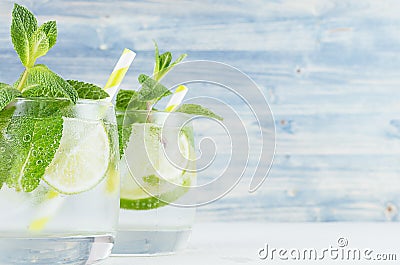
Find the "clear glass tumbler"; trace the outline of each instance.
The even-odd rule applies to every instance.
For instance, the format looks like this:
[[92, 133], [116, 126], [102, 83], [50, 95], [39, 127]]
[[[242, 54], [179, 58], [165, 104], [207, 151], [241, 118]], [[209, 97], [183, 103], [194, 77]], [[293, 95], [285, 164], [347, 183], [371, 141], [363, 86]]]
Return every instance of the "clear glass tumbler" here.
[[93, 264], [108, 257], [112, 250], [118, 220], [119, 202], [119, 164], [118, 135], [114, 109], [110, 103], [90, 100], [81, 100], [74, 104], [64, 99], [17, 99], [0, 112], [0, 264]]
[[190, 120], [191, 116], [183, 113], [153, 112], [129, 110], [123, 113], [116, 113], [119, 126], [121, 154], [121, 193], [119, 226], [113, 254], [120, 255], [152, 255], [173, 253], [184, 248], [188, 241], [195, 214], [195, 208], [182, 207], [181, 203], [190, 195], [190, 187], [196, 183], [195, 151], [192, 126]]

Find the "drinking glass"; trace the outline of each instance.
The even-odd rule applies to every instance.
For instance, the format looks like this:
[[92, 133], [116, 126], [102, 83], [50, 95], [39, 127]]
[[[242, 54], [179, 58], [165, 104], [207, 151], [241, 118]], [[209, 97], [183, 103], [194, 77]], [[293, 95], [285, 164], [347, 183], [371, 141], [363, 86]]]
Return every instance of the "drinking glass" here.
[[183, 207], [182, 203], [190, 194], [190, 188], [196, 181], [195, 153], [194, 146], [193, 129], [190, 121], [191, 116], [183, 113], [134, 110], [129, 110], [125, 112], [117, 112], [117, 118], [119, 126], [121, 155], [121, 197], [119, 226], [113, 254], [120, 255], [152, 255], [172, 253], [184, 249], [188, 241], [195, 214], [195, 208]]
[[0, 112], [0, 264], [93, 264], [109, 256], [113, 245], [118, 220], [119, 202], [119, 157], [117, 128], [114, 108], [110, 103], [91, 100], [80, 100], [75, 104], [63, 99], [17, 99]]

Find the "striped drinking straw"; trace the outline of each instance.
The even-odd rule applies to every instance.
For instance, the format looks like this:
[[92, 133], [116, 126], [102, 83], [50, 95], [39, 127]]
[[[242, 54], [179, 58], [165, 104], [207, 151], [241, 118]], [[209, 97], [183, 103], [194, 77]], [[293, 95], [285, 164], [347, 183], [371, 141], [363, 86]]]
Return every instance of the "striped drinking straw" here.
[[136, 55], [136, 53], [126, 48], [125, 48], [122, 54], [114, 68], [113, 72], [111, 74], [104, 88], [107, 91], [110, 96], [108, 99], [109, 101], [113, 100], [119, 89], [119, 87], [125, 75], [134, 59]]
[[188, 91], [188, 89], [186, 86], [182, 85], [180, 85], [175, 91], [173, 94], [173, 95], [168, 103], [166, 108], [165, 109], [166, 112], [172, 112], [176, 110], [177, 108], [181, 103], [185, 96]]

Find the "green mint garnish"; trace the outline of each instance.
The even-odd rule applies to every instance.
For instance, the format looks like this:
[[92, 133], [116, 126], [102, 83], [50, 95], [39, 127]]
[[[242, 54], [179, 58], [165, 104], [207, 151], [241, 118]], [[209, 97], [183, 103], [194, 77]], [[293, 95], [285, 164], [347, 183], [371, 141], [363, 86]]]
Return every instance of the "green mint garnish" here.
[[116, 104], [116, 110], [120, 112], [115, 116], [117, 116], [118, 132], [119, 139], [120, 157], [122, 157], [126, 148], [127, 147], [132, 130], [132, 126], [124, 126], [125, 113], [122, 112], [126, 111], [129, 107], [129, 110], [146, 110], [147, 106], [145, 102], [138, 100], [139, 94], [137, 91], [131, 90], [120, 90], [117, 95]]
[[[39, 26], [36, 18], [28, 9], [16, 3], [12, 12], [11, 37], [15, 50], [25, 68], [13, 87], [6, 84], [0, 83], [0, 189], [5, 182], [11, 188], [21, 191], [29, 192], [34, 190], [39, 184], [44, 174], [46, 168], [51, 162], [58, 149], [63, 130], [63, 120], [62, 115], [63, 109], [68, 108], [80, 98], [89, 99], [102, 99], [109, 96], [106, 92], [97, 86], [79, 81], [67, 81], [42, 64], [36, 64], [37, 59], [49, 53], [47, 52], [57, 43], [57, 26], [55, 21], [48, 21]], [[17, 106], [9, 105], [16, 97], [35, 98], [33, 97], [44, 98], [27, 107], [25, 105]], [[49, 101], [45, 98], [65, 98], [66, 100]]]
[[129, 109], [136, 110], [146, 110], [146, 102], [140, 101], [139, 98], [139, 94], [137, 91], [131, 90], [123, 90], [121, 89], [117, 95], [116, 104], [116, 109], [120, 111], [125, 111], [128, 107], [129, 105]]
[[19, 91], [8, 85], [3, 83], [0, 83], [0, 111], [4, 109], [8, 104], [16, 98], [16, 97], [21, 96], [21, 93]]
[[138, 98], [141, 101], [148, 102], [152, 103], [157, 101], [163, 97], [170, 95], [171, 95], [171, 92], [164, 86], [155, 80], [148, 76], [143, 74], [142, 74], [138, 77], [139, 82], [142, 86], [141, 90], [139, 91]]
[[12, 157], [12, 166], [10, 172], [10, 176], [7, 181], [8, 186], [22, 191], [29, 192], [33, 191], [38, 186], [47, 166], [50, 164], [58, 148], [62, 136], [63, 120], [61, 116], [56, 116], [48, 118], [43, 118], [39, 119], [31, 117], [22, 116], [20, 117], [13, 117], [7, 129], [7, 133], [10, 138], [9, 140], [10, 148], [13, 152]]
[[124, 114], [121, 114], [117, 113], [116, 117], [117, 121], [118, 131], [119, 149], [120, 153], [120, 157], [121, 159], [124, 154], [126, 149], [129, 142], [130, 137], [132, 132], [132, 126], [124, 126], [124, 118], [125, 118]]
[[84, 82], [73, 80], [67, 80], [68, 83], [77, 91], [79, 98], [84, 99], [95, 99], [93, 100], [103, 99], [109, 97], [109, 95], [105, 90], [100, 87], [96, 85]]
[[57, 37], [58, 31], [57, 33], [57, 28], [56, 21], [49, 21], [40, 26], [39, 30], [45, 33], [47, 37], [49, 45], [49, 49], [51, 49], [56, 43]]
[[9, 144], [7, 137], [7, 128], [14, 113], [15, 107], [11, 107], [0, 111], [0, 150], [1, 154], [0, 165], [0, 190], [3, 185], [10, 177], [10, 171], [12, 167], [13, 157], [14, 152]]
[[186, 58], [187, 54], [183, 54], [179, 56], [177, 60], [176, 60], [171, 64], [172, 59], [172, 55], [171, 52], [166, 52], [160, 55], [158, 46], [156, 42], [154, 42], [155, 46], [155, 65], [153, 73], [153, 77], [156, 81], [160, 81], [162, 78], [164, 76], [175, 66]]
[[[28, 74], [25, 80], [25, 84], [22, 89], [22, 93], [24, 97], [36, 97], [59, 98], [69, 98], [72, 102], [76, 102], [78, 98], [78, 93], [69, 83], [46, 67], [45, 65], [40, 64], [26, 70]], [[20, 76], [22, 77], [16, 82], [15, 87], [20, 87], [20, 83], [24, 76]]]
[[12, 14], [11, 35], [12, 40], [15, 49], [20, 58], [21, 61], [24, 66], [30, 65], [31, 56], [30, 52], [32, 39], [32, 35], [37, 31], [38, 25], [37, 21], [35, 17], [29, 10], [22, 6], [15, 4]]
[[28, 68], [33, 67], [38, 58], [45, 55], [56, 42], [57, 34], [56, 21], [51, 21], [46, 23], [39, 27], [37, 20], [33, 14], [29, 10], [22, 6], [15, 4], [12, 14], [11, 35], [14, 47], [23, 65]]
[[183, 104], [175, 111], [189, 114], [194, 115], [198, 115], [205, 116], [217, 119], [222, 121], [223, 119], [222, 117], [216, 114], [210, 110], [200, 105], [196, 104]]
[[[120, 111], [131, 110], [152, 110], [155, 103], [164, 97], [169, 96], [172, 94], [167, 88], [160, 83], [161, 79], [180, 62], [188, 55], [184, 54], [180, 55], [176, 61], [172, 62], [172, 54], [168, 51], [160, 55], [157, 43], [155, 43], [155, 64], [152, 78], [144, 74], [139, 75], [138, 80], [142, 86], [139, 91], [125, 90], [120, 90], [116, 99], [116, 109]], [[117, 114], [117, 119], [119, 134], [120, 154], [122, 156], [129, 141], [132, 130], [131, 126], [124, 126], [124, 114]], [[220, 116], [208, 109], [199, 105], [193, 104], [184, 104], [175, 111], [195, 115], [200, 115], [222, 120]], [[193, 136], [191, 136], [191, 141], [193, 141]]]
[[43, 64], [35, 65], [37, 59], [43, 56], [56, 44], [57, 38], [57, 26], [55, 21], [50, 21], [46, 22], [39, 27], [36, 18], [29, 10], [15, 3], [12, 15], [11, 35], [15, 50], [19, 56], [21, 61], [25, 68], [19, 79], [14, 85], [17, 90], [21, 91], [24, 97], [67, 98], [76, 103], [78, 97], [88, 99], [101, 99], [109, 96], [107, 93], [96, 86], [85, 83], [74, 83], [70, 84]]
[[127, 90], [120, 90], [117, 96], [116, 103], [117, 109], [121, 110], [125, 110], [129, 104], [129, 109], [134, 109], [138, 110], [145, 109], [151, 110], [154, 104], [162, 98], [171, 95], [171, 92], [164, 86], [159, 82], [162, 78], [164, 76], [188, 55], [184, 54], [180, 55], [177, 60], [172, 63], [172, 56], [171, 52], [166, 52], [160, 55], [159, 50], [157, 43], [153, 43], [155, 44], [155, 64], [152, 78], [144, 74], [139, 75], [138, 80], [142, 87], [138, 92], [126, 92]]

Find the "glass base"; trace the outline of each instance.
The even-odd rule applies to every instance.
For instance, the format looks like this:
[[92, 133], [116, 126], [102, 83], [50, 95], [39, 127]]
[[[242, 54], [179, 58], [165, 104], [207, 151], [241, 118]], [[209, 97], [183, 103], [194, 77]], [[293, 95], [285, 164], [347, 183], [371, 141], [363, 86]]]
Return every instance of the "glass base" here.
[[94, 264], [106, 258], [110, 255], [114, 240], [114, 237], [109, 235], [94, 236], [65, 237], [61, 238], [8, 238], [0, 237], [0, 265], [27, 264], [45, 265], [62, 264], [75, 265]]
[[144, 256], [161, 255], [172, 254], [186, 248], [191, 233], [191, 229], [186, 229], [186, 230], [144, 231], [118, 231], [115, 244], [112, 252], [112, 256]]

